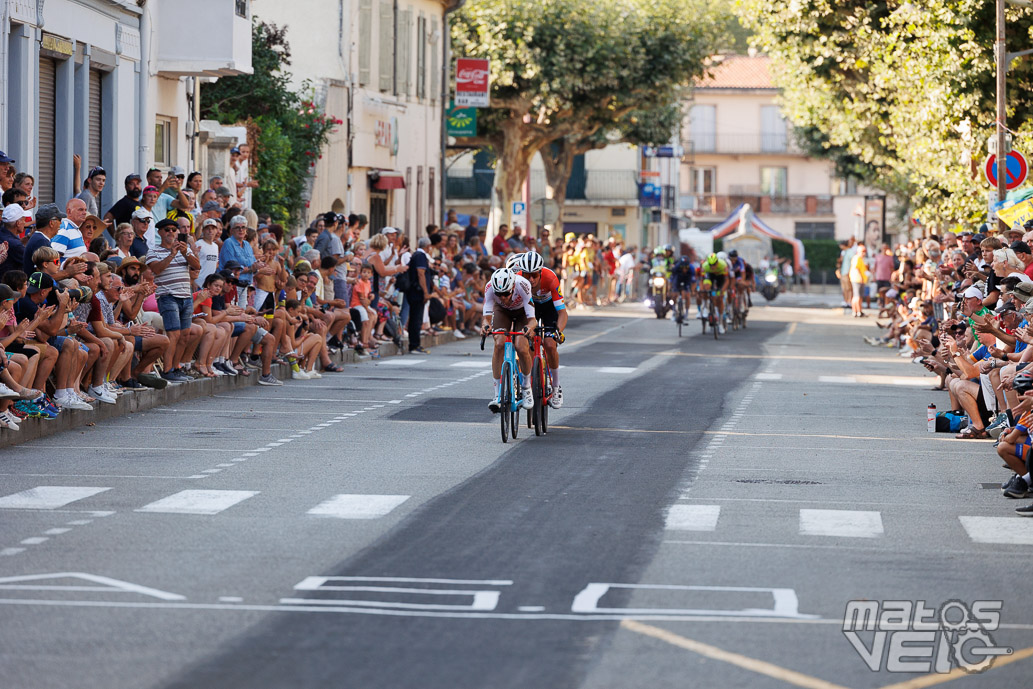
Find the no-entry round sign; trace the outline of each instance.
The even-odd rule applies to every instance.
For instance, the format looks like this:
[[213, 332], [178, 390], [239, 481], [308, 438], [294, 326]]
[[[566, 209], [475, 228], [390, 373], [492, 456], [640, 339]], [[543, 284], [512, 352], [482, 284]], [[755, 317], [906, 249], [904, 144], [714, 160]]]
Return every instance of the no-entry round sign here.
[[[1026, 181], [1029, 169], [1027, 159], [1021, 152], [1014, 150], [1008, 154], [1005, 175], [1006, 189], [1011, 190], [1020, 186]], [[990, 155], [984, 166], [984, 174], [987, 180], [992, 186], [996, 187], [998, 182], [997, 173], [997, 155]]]

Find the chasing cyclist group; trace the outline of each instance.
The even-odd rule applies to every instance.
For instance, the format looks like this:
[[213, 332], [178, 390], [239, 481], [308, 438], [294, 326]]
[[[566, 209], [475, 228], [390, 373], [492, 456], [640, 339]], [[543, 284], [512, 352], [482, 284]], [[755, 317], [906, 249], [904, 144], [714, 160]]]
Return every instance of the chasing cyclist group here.
[[[752, 306], [750, 294], [754, 285], [753, 269], [736, 251], [711, 253], [700, 263], [694, 262], [690, 256], [684, 254], [675, 261], [673, 257], [673, 247], [667, 246], [654, 249], [653, 267], [666, 271], [672, 294], [681, 297], [686, 305], [695, 303], [697, 307], [697, 318], [704, 319], [706, 312], [704, 307], [708, 307], [718, 314], [726, 314], [726, 305], [731, 305], [735, 294], [742, 294], [747, 306]], [[684, 314], [676, 313], [675, 318], [680, 319]], [[723, 322], [719, 326], [723, 332], [726, 328]]]

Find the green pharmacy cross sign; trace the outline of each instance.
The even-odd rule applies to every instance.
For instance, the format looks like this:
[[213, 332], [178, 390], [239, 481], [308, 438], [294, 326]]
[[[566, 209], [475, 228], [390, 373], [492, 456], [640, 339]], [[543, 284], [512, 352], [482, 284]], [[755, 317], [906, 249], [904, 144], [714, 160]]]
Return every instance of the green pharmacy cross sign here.
[[451, 103], [446, 115], [447, 125], [447, 135], [457, 137], [472, 137], [477, 135], [477, 109], [472, 107], [456, 107]]

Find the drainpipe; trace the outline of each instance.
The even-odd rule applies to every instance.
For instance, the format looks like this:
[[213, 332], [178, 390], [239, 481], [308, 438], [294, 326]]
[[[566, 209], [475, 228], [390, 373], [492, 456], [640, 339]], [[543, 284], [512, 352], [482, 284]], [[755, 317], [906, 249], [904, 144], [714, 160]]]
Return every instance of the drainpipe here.
[[440, 130], [441, 134], [440, 153], [440, 192], [441, 204], [439, 210], [439, 218], [432, 218], [432, 223], [436, 225], [444, 217], [446, 201], [447, 180], [446, 173], [446, 154], [448, 142], [447, 129], [447, 122], [448, 98], [450, 90], [451, 58], [449, 16], [463, 6], [466, 0], [454, 0], [445, 10], [442, 23], [442, 38], [441, 111]]
[[142, 176], [150, 166], [151, 160], [151, 147], [149, 143], [154, 131], [153, 117], [150, 113], [149, 102], [149, 91], [151, 36], [151, 23], [150, 4], [145, 1], [141, 2], [140, 39], [141, 58], [138, 79], [138, 154], [137, 170]]
[[[10, 120], [7, 107], [8, 75], [9, 69], [0, 69], [0, 143], [4, 144], [5, 150], [10, 151], [10, 147], [6, 144], [8, 137], [8, 130], [10, 126]], [[9, 58], [9, 34], [10, 30], [9, 15], [9, 3], [5, 2], [0, 10], [0, 54]]]

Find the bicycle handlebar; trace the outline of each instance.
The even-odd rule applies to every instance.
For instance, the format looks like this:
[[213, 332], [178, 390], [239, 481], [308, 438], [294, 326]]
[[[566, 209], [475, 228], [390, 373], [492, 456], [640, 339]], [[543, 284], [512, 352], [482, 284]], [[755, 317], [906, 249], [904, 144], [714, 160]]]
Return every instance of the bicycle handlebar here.
[[486, 339], [488, 335], [493, 335], [500, 334], [512, 336], [521, 336], [528, 337], [527, 332], [523, 331], [492, 330], [482, 336], [480, 348], [483, 352]]

